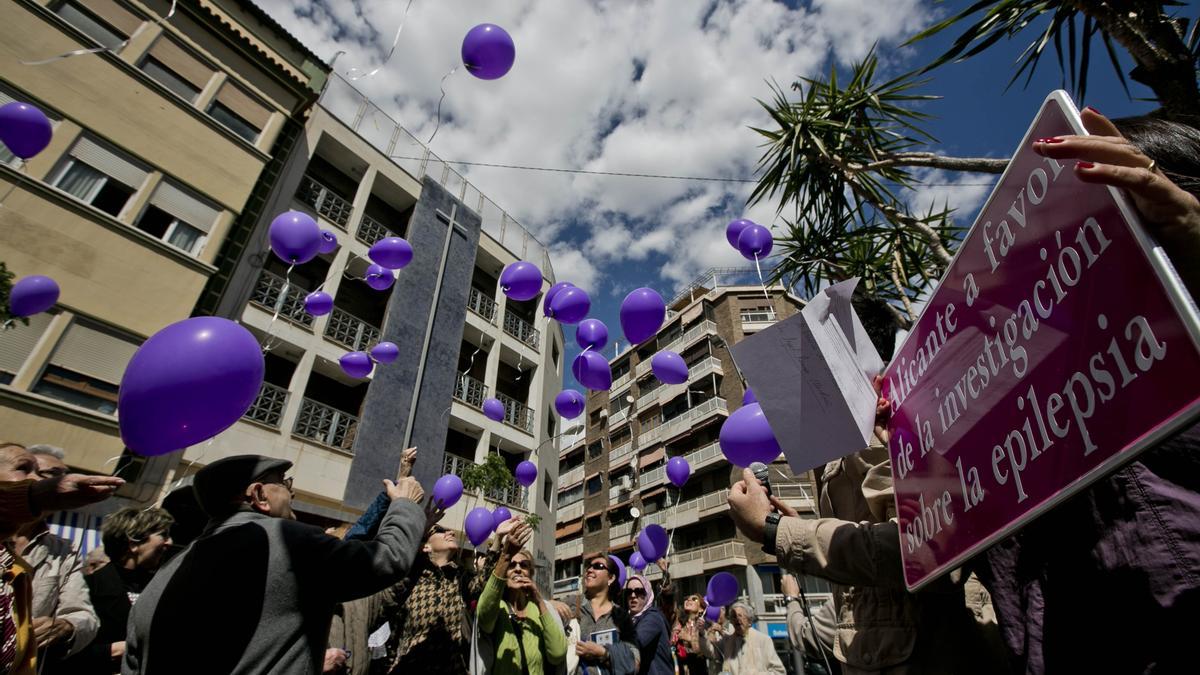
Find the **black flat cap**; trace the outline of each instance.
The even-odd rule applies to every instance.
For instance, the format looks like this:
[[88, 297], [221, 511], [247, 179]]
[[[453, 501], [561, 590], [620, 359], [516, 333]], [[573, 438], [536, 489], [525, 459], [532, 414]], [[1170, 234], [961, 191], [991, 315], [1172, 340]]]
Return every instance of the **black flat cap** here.
[[202, 509], [210, 515], [228, 510], [229, 504], [237, 499], [250, 484], [270, 473], [285, 473], [294, 465], [290, 461], [258, 455], [238, 455], [217, 460], [209, 464], [195, 474], [193, 486], [196, 498]]

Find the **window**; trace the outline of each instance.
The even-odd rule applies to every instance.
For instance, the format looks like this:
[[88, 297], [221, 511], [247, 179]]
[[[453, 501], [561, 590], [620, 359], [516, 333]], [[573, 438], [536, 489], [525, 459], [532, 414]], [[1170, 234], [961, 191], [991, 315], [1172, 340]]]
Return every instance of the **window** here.
[[11, 327], [0, 332], [0, 384], [9, 384], [14, 378], [16, 373], [20, 370], [49, 325], [53, 316], [44, 312], [28, 318], [28, 326], [16, 320]]
[[138, 66], [149, 76], [174, 93], [190, 103], [195, 101], [200, 92], [204, 89], [215, 74], [216, 70], [164, 35], [159, 37]]
[[589, 425], [593, 427], [599, 426], [601, 423], [601, 414], [603, 409], [596, 409], [589, 414]]
[[630, 370], [630, 359], [623, 359], [623, 360], [612, 366], [612, 379], [615, 381], [628, 374]]
[[236, 85], [227, 82], [222, 86], [213, 102], [209, 107], [208, 114], [250, 143], [256, 142], [262, 130], [266, 125], [270, 116], [270, 110]]
[[601, 530], [601, 520], [599, 516], [595, 516], [586, 520], [585, 524], [586, 530], [589, 534], [597, 532]]
[[558, 498], [558, 507], [562, 508], [580, 501], [583, 497], [583, 485], [581, 484], [559, 493]]
[[136, 223], [137, 228], [190, 254], [198, 254], [209, 231], [217, 218], [218, 210], [171, 182], [164, 180], [156, 189]]
[[598, 493], [602, 487], [602, 480], [600, 476], [596, 475], [586, 481], [586, 494], [591, 495]]
[[553, 495], [553, 486], [549, 476], [545, 475], [543, 480], [544, 486], [544, 495], [543, 500], [547, 507], [550, 506]]
[[588, 445], [587, 452], [588, 457], [593, 459], [599, 457], [603, 450], [603, 445], [602, 441], [596, 441]]
[[50, 184], [81, 201], [115, 217], [119, 216], [130, 199], [146, 178], [147, 170], [137, 165], [132, 161], [86, 137], [81, 137], [51, 177]]
[[51, 356], [48, 365], [33, 388], [33, 392], [71, 404], [109, 414], [116, 413], [118, 385], [125, 368], [137, 348], [135, 343], [107, 332], [97, 326], [77, 320], [67, 330]]
[[141, 23], [140, 19], [113, 0], [69, 0], [59, 5], [55, 11], [61, 17], [104, 47], [115, 50], [121, 47], [127, 38]]
[[200, 89], [177, 74], [152, 56], [147, 56], [144, 60], [141, 67], [144, 72], [182, 98], [190, 102], [194, 102], [200, 93]]
[[741, 321], [745, 323], [752, 322], [766, 322], [775, 320], [775, 313], [773, 308], [768, 306], [757, 306], [755, 307], [743, 307], [740, 311]]

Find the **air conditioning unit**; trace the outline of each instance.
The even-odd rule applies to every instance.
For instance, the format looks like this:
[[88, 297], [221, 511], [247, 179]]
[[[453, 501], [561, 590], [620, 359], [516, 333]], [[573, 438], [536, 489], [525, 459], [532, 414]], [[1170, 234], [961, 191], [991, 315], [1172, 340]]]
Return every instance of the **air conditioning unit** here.
[[631, 476], [627, 474], [621, 477], [619, 481], [619, 486], [622, 491], [626, 491], [632, 489], [632, 480]]

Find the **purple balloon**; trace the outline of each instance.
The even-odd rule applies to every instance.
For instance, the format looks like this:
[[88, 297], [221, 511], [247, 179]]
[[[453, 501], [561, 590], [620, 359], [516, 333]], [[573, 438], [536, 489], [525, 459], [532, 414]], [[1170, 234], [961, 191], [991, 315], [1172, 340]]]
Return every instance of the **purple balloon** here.
[[655, 335], [661, 326], [666, 314], [665, 304], [661, 296], [654, 290], [642, 287], [634, 290], [623, 301], [620, 308], [620, 320], [624, 335], [631, 344], [638, 344]]
[[737, 599], [740, 586], [735, 576], [728, 572], [718, 572], [709, 579], [706, 596], [712, 605], [727, 606], [733, 603]]
[[664, 528], [656, 524], [649, 524], [644, 527], [637, 537], [637, 549], [647, 561], [656, 561], [666, 556], [669, 540], [668, 534]]
[[316, 291], [306, 295], [304, 301], [304, 308], [306, 312], [313, 316], [322, 316], [331, 312], [334, 305], [334, 298], [329, 294], [322, 291]]
[[497, 527], [513, 517], [510, 510], [503, 506], [498, 506], [493, 512], [493, 528]]
[[269, 227], [269, 239], [271, 248], [280, 259], [289, 264], [302, 264], [308, 262], [318, 254], [322, 246], [323, 240], [322, 233], [316, 222], [308, 214], [297, 211], [287, 211], [275, 217]]
[[378, 363], [386, 364], [394, 362], [399, 354], [399, 348], [395, 343], [388, 341], [383, 341], [372, 347], [369, 351], [370, 356]]
[[529, 262], [519, 261], [508, 265], [502, 271], [499, 281], [503, 292], [511, 299], [519, 301], [529, 300], [537, 296], [541, 289], [542, 281], [542, 275], [538, 267]]
[[476, 547], [480, 546], [492, 532], [494, 524], [493, 514], [486, 508], [482, 507], [476, 507], [469, 512], [465, 520], [465, 528], [469, 541]]
[[631, 554], [629, 561], [629, 567], [633, 568], [635, 571], [640, 572], [644, 570], [648, 563], [641, 553], [636, 551]]
[[222, 318], [205, 316], [186, 319], [167, 326], [145, 341], [126, 366], [119, 388], [118, 418], [122, 440], [129, 449], [143, 456], [161, 455], [207, 440], [236, 423], [255, 401], [262, 386], [265, 367], [262, 351], [255, 337], [241, 325]]
[[493, 24], [484, 23], [476, 26], [469, 31], [464, 39], [461, 50], [462, 61], [468, 72], [480, 79], [493, 80], [504, 76], [511, 68], [515, 60], [515, 46], [511, 37], [504, 29]]
[[13, 101], [0, 107], [0, 140], [16, 156], [26, 160], [38, 154], [48, 146], [52, 136], [52, 126], [50, 121], [42, 111], [31, 104]]
[[60, 295], [60, 289], [57, 283], [52, 278], [42, 275], [31, 275], [22, 278], [12, 285], [9, 298], [10, 312], [15, 317], [26, 317], [46, 311], [55, 305]]
[[435, 483], [432, 491], [432, 495], [435, 505], [441, 509], [448, 509], [459, 501], [463, 493], [464, 486], [460, 477], [453, 474], [446, 474], [438, 479]]
[[606, 346], [608, 338], [608, 330], [606, 326], [602, 321], [592, 318], [582, 320], [576, 328], [576, 340], [580, 347], [584, 349], [601, 350]]
[[712, 623], [716, 623], [720, 620], [721, 606], [709, 603], [705, 610], [704, 616], [706, 620]]
[[502, 422], [505, 418], [505, 408], [502, 402], [495, 398], [488, 398], [483, 401], [482, 410], [486, 417], [496, 422]]
[[366, 352], [358, 351], [353, 351], [345, 354], [339, 360], [342, 371], [351, 377], [358, 378], [364, 378], [369, 375], [373, 368], [373, 364], [369, 356]]
[[772, 463], [782, 451], [759, 404], [752, 403], [743, 406], [730, 415], [723, 423], [719, 435], [719, 441], [723, 453], [730, 463], [742, 467], [747, 467], [754, 462]]
[[747, 405], [751, 403], [758, 403], [757, 399], [752, 390], [748, 386], [744, 393], [742, 401], [743, 405]]
[[574, 286], [569, 282], [558, 282], [551, 286], [544, 296], [542, 308], [544, 316], [550, 317], [550, 304], [560, 291], [566, 288]]
[[570, 287], [560, 291], [550, 304], [550, 317], [564, 324], [576, 324], [585, 318], [591, 306], [589, 295], [583, 289], [576, 287]]
[[617, 576], [618, 586], [623, 589], [627, 578], [627, 571], [623, 562], [615, 555], [609, 555], [608, 557], [612, 560], [617, 568], [618, 572]]
[[651, 360], [651, 368], [656, 378], [661, 382], [668, 385], [681, 384], [688, 380], [688, 368], [686, 363], [680, 355], [672, 351], [664, 350], [655, 354]]
[[753, 221], [746, 219], [737, 219], [730, 222], [727, 226], [725, 231], [725, 235], [728, 242], [733, 248], [737, 249], [739, 236], [749, 225], [754, 225]]
[[321, 243], [319, 249], [319, 254], [326, 254], [331, 253], [337, 249], [339, 245], [339, 243], [335, 233], [330, 230], [326, 229], [321, 231]]
[[518, 464], [515, 470], [515, 476], [518, 482], [523, 486], [528, 487], [536, 481], [538, 473], [536, 465], [532, 462], [528, 460], [524, 460]]
[[405, 239], [398, 237], [386, 237], [373, 244], [368, 252], [370, 259], [381, 266], [391, 270], [397, 270], [403, 268], [412, 260], [413, 254], [412, 246]]
[[585, 408], [585, 399], [578, 391], [571, 389], [566, 389], [559, 393], [555, 398], [555, 408], [559, 415], [567, 419], [572, 419], [577, 417], [582, 414]]
[[682, 488], [690, 476], [692, 471], [690, 465], [684, 457], [677, 456], [671, 458], [668, 462], [666, 468], [666, 474], [670, 482], [678, 488]]
[[608, 391], [612, 384], [612, 377], [611, 370], [606, 359], [597, 352], [588, 350], [583, 352], [576, 357], [572, 365], [572, 373], [579, 384], [588, 389], [596, 391]]
[[770, 232], [767, 228], [757, 224], [751, 224], [742, 231], [738, 238], [737, 248], [746, 259], [753, 260], [761, 260], [770, 254], [773, 244]]
[[384, 291], [390, 288], [395, 282], [395, 277], [391, 271], [378, 264], [372, 264], [367, 267], [364, 281], [373, 289], [379, 291]]

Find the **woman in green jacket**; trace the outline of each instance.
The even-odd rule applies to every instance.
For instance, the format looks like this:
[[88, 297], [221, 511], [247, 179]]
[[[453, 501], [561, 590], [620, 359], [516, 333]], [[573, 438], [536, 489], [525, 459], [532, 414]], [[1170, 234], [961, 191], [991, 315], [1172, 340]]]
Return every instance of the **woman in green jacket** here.
[[477, 618], [480, 632], [489, 635], [495, 648], [495, 660], [489, 672], [493, 675], [541, 675], [555, 671], [554, 667], [564, 662], [566, 651], [566, 637], [539, 594], [533, 581], [533, 556], [524, 547], [531, 537], [533, 529], [524, 521], [510, 521], [500, 526], [503, 531], [509, 523], [514, 523], [504, 539], [500, 556], [478, 601]]

